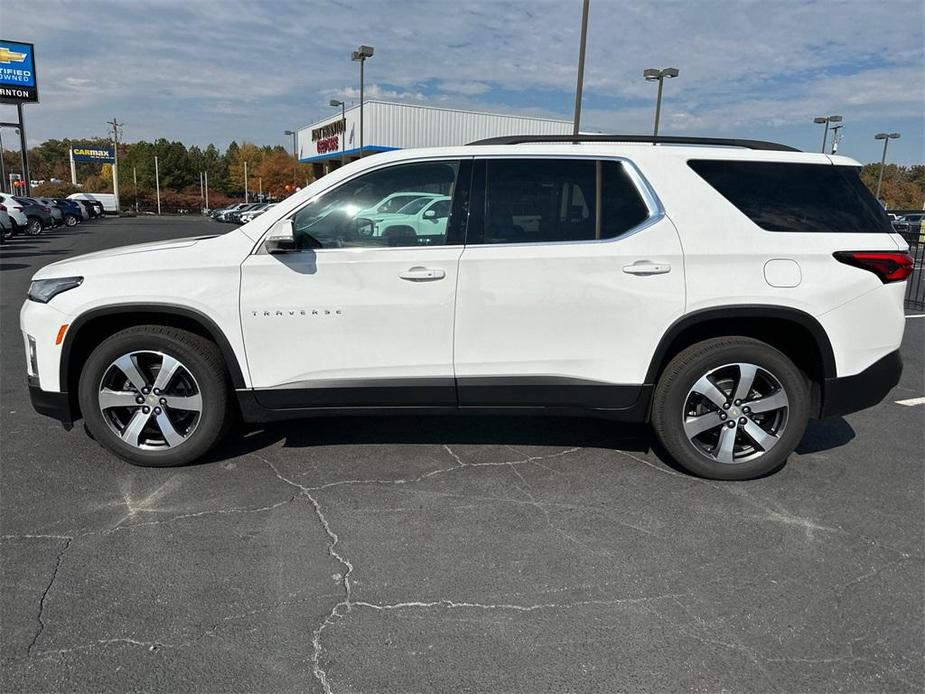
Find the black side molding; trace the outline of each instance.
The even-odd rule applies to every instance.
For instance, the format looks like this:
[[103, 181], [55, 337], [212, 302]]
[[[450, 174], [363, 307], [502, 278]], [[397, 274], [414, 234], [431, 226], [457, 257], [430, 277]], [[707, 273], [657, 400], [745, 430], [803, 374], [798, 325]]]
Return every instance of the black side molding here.
[[825, 380], [820, 418], [837, 416], [856, 412], [873, 406], [881, 402], [886, 396], [899, 382], [904, 367], [898, 350], [885, 356], [860, 373], [842, 378], [829, 378]]

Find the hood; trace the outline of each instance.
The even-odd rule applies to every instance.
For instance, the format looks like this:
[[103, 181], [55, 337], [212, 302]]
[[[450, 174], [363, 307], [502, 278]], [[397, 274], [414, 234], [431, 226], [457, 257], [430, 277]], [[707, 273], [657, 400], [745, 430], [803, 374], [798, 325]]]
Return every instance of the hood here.
[[38, 271], [34, 277], [36, 279], [65, 276], [79, 271], [79, 266], [84, 265], [85, 261], [98, 261], [113, 257], [144, 253], [155, 253], [168, 250], [191, 247], [202, 241], [214, 238], [219, 235], [205, 235], [201, 236], [183, 238], [123, 246], [101, 251], [94, 252], [77, 256], [49, 264]]

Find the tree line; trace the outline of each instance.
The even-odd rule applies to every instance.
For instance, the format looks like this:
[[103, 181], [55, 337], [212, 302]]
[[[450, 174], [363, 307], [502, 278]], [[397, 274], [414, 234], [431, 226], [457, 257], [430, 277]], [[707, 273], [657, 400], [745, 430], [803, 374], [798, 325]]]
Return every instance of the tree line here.
[[[162, 207], [197, 209], [200, 203], [199, 190], [200, 172], [208, 172], [210, 205], [214, 207], [244, 197], [244, 162], [248, 168], [248, 189], [253, 194], [260, 190], [274, 198], [282, 198], [314, 179], [311, 166], [297, 163], [284, 146], [260, 146], [246, 142], [239, 144], [233, 141], [224, 152], [212, 144], [203, 148], [161, 138], [153, 142], [119, 143], [119, 184], [123, 208], [133, 207], [136, 194], [142, 209], [152, 209], [154, 205], [155, 183], [154, 156], [158, 157]], [[111, 141], [104, 138], [48, 140], [28, 151], [32, 179], [48, 181], [59, 179], [62, 183], [46, 183], [35, 191], [36, 195], [64, 196], [79, 189], [71, 185], [69, 151], [72, 146], [111, 148]], [[925, 202], [925, 165], [904, 166], [889, 164], [884, 169], [880, 198], [889, 209], [920, 210]], [[112, 166], [77, 162], [77, 179], [84, 191], [107, 192], [112, 190]], [[861, 178], [871, 191], [875, 191], [880, 170], [879, 162], [862, 167]], [[7, 171], [20, 171], [18, 151], [3, 151]], [[136, 175], [139, 184], [136, 192], [133, 180]]]
[[[152, 209], [156, 206], [155, 155], [157, 159], [162, 208], [195, 210], [200, 207], [200, 173], [208, 174], [210, 206], [215, 207], [244, 197], [245, 183], [244, 168], [247, 163], [247, 188], [252, 198], [260, 191], [274, 199], [283, 198], [313, 180], [312, 166], [298, 163], [283, 146], [261, 146], [246, 142], [239, 144], [234, 140], [224, 152], [212, 144], [203, 148], [161, 138], [153, 142], [119, 143], [118, 171], [121, 203], [124, 209], [133, 208], [137, 194], [140, 209]], [[72, 147], [112, 148], [111, 140], [103, 138], [86, 139], [50, 139], [29, 150], [30, 178], [45, 182], [32, 190], [35, 195], [63, 196], [79, 190], [91, 192], [112, 192], [112, 165], [76, 162], [76, 174], [79, 188], [72, 185], [69, 152]], [[18, 151], [3, 151], [6, 172], [21, 172]]]

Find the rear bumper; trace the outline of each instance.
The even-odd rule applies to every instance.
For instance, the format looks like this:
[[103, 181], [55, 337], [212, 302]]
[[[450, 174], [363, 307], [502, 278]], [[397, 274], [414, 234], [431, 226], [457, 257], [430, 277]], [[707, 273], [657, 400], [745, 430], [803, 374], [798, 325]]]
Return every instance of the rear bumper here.
[[29, 376], [29, 392], [32, 405], [35, 411], [39, 414], [53, 418], [61, 422], [65, 429], [71, 429], [73, 425], [72, 412], [68, 393], [45, 391], [41, 389], [37, 379]]
[[886, 355], [866, 369], [857, 374], [847, 377], [826, 379], [823, 394], [824, 399], [819, 417], [832, 417], [859, 411], [877, 405], [898, 383], [902, 373], [903, 365], [899, 350]]

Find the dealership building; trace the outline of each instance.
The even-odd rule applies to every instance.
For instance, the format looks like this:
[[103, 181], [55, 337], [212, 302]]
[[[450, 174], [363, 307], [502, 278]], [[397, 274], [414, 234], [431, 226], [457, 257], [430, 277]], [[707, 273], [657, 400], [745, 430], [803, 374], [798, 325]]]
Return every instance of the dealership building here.
[[[559, 135], [572, 133], [572, 121], [477, 112], [373, 100], [365, 100], [363, 111], [363, 155], [397, 149], [461, 145], [484, 138], [508, 135]], [[360, 110], [358, 105], [347, 108], [343, 114], [339, 110], [330, 117], [301, 128], [297, 135], [299, 161], [314, 164], [316, 176], [321, 176], [346, 162], [353, 161], [361, 156], [359, 131]]]

